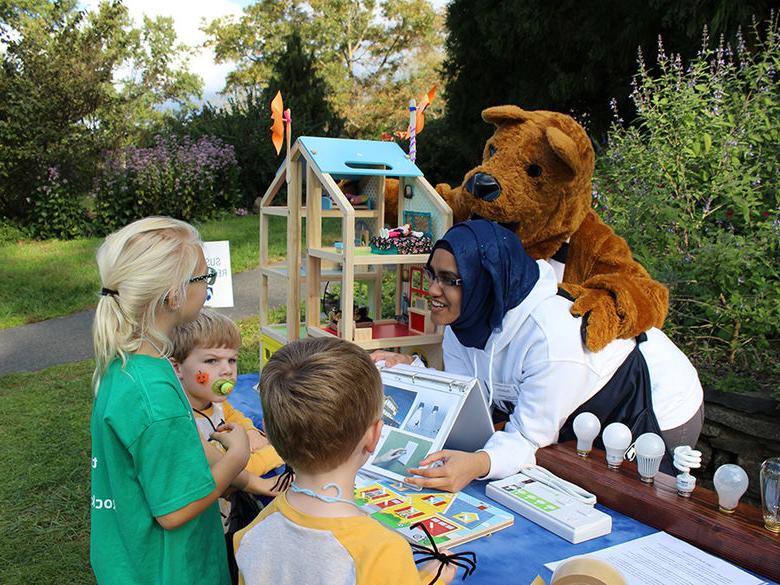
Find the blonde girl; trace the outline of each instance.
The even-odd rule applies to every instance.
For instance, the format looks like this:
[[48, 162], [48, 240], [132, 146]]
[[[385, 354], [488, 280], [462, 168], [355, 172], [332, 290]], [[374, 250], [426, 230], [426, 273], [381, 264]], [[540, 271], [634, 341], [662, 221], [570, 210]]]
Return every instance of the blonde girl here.
[[93, 328], [96, 365], [93, 381], [95, 395], [91, 420], [92, 451], [91, 468], [91, 563], [98, 583], [127, 584], [230, 583], [217, 499], [244, 467], [249, 456], [248, 441], [243, 428], [230, 426], [213, 435], [228, 451], [210, 469], [187, 399], [168, 359], [172, 346], [170, 338], [174, 326], [195, 319], [205, 300], [207, 285], [213, 284], [216, 273], [207, 267], [198, 232], [187, 223], [164, 217], [151, 217], [137, 221], [108, 236], [96, 254], [102, 285]]

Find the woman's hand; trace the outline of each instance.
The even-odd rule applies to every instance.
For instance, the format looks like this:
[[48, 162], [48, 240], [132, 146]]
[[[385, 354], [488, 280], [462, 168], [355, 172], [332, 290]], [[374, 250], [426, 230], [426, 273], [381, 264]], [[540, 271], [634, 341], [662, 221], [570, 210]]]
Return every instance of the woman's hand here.
[[489, 455], [483, 451], [474, 453], [450, 450], [443, 450], [431, 454], [424, 459], [420, 461], [420, 466], [431, 466], [426, 468], [421, 467], [408, 469], [409, 472], [421, 477], [408, 477], [404, 480], [411, 485], [427, 488], [432, 488], [455, 492], [460, 491], [474, 479], [485, 476], [489, 473], [491, 464]]
[[414, 360], [414, 356], [381, 350], [377, 350], [370, 354], [371, 359], [375, 362], [383, 361], [385, 367], [392, 367], [398, 364], [402, 364], [411, 365]]

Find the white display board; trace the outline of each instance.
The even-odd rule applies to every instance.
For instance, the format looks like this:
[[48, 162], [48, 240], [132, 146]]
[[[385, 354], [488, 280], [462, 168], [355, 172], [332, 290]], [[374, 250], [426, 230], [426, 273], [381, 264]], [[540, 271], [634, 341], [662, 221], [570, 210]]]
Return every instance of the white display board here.
[[384, 427], [374, 454], [364, 467], [362, 471], [400, 481], [408, 474], [407, 469], [417, 467], [420, 461], [430, 453], [446, 447], [464, 450], [475, 450], [481, 448], [493, 431], [492, 421], [477, 379], [445, 373], [432, 369], [420, 369], [398, 364], [394, 368], [380, 368], [385, 397], [383, 412]]
[[204, 252], [208, 266], [214, 268], [217, 272], [217, 278], [214, 284], [209, 286], [207, 292], [207, 299], [204, 306], [216, 308], [234, 307], [229, 240], [222, 241], [204, 242]]

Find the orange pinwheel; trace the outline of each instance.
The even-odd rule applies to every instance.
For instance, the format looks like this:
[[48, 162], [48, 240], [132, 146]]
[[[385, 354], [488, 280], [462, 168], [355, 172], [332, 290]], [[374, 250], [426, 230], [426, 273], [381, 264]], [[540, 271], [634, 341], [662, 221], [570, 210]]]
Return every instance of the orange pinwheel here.
[[272, 134], [272, 142], [278, 155], [280, 153], [284, 140], [284, 128], [283, 111], [284, 109], [282, 96], [279, 90], [271, 103], [271, 110], [273, 123], [271, 128]]
[[[415, 134], [419, 135], [423, 129], [424, 125], [424, 112], [432, 102], [436, 93], [436, 86], [434, 85], [428, 92], [421, 97], [416, 106], [415, 125]], [[408, 128], [404, 131], [394, 131], [395, 136], [402, 140], [406, 140], [410, 138], [410, 128]]]
[[417, 103], [416, 116], [416, 126], [415, 130], [416, 134], [420, 134], [422, 132], [424, 125], [424, 113], [427, 108], [432, 102], [436, 93], [436, 86], [434, 85], [428, 92], [428, 93], [421, 97]]

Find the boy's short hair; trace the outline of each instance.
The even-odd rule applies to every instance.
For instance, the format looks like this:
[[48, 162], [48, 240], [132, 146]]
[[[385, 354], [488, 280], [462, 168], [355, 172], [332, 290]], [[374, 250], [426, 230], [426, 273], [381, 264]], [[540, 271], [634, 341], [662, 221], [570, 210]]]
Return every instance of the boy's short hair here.
[[241, 345], [241, 337], [239, 328], [230, 318], [213, 310], [203, 308], [196, 320], [178, 325], [174, 330], [172, 337], [173, 348], [172, 357], [181, 364], [195, 348], [226, 348], [238, 350]]
[[290, 342], [274, 353], [261, 372], [260, 388], [265, 430], [280, 456], [294, 469], [307, 472], [329, 471], [347, 460], [370, 425], [381, 418], [383, 403], [383, 387], [378, 370], [366, 351], [354, 344], [338, 338], [308, 338], [303, 340]]

